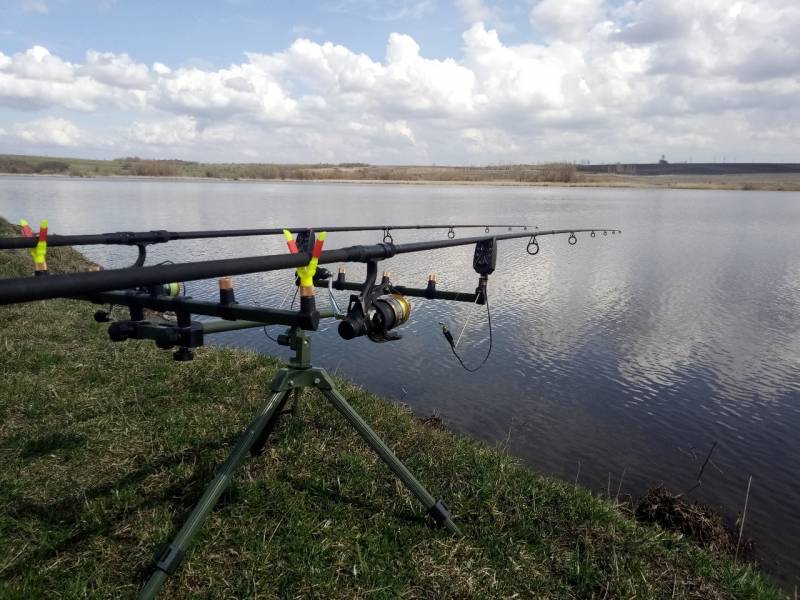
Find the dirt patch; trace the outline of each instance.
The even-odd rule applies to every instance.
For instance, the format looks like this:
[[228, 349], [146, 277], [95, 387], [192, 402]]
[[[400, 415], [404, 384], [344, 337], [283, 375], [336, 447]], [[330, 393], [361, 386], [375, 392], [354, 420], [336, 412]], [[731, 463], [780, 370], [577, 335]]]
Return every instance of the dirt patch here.
[[427, 417], [422, 417], [417, 420], [422, 425], [429, 428], [444, 431], [449, 430], [441, 417], [441, 416], [434, 412], [431, 416]]

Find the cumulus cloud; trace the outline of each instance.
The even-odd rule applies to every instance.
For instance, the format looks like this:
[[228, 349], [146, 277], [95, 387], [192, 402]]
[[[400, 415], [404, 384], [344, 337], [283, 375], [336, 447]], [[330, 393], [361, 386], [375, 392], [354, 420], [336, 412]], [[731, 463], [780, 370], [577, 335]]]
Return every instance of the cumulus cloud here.
[[55, 146], [62, 147], [76, 147], [87, 141], [87, 135], [71, 122], [65, 119], [49, 117], [23, 123], [19, 123], [13, 126], [10, 135], [24, 144], [49, 147]]
[[570, 42], [577, 41], [589, 34], [594, 27], [598, 26], [602, 23], [606, 3], [602, 0], [540, 0], [532, 9], [530, 17], [532, 25], [548, 38]]
[[515, 27], [503, 18], [498, 7], [488, 3], [484, 0], [455, 0], [455, 5], [465, 21], [470, 24], [481, 23], [495, 27], [500, 31], [514, 31]]
[[110, 86], [128, 88], [144, 89], [150, 86], [151, 80], [150, 71], [146, 65], [136, 63], [126, 54], [116, 54], [109, 52], [99, 52], [91, 50], [86, 53], [86, 59], [82, 71], [99, 82]]
[[46, 48], [37, 45], [22, 53], [17, 54], [4, 65], [4, 70], [23, 79], [60, 82], [71, 82], [75, 76], [75, 70], [73, 65], [51, 54]]
[[[143, 65], [127, 54], [88, 50], [82, 63], [72, 63], [39, 46], [10, 56], [0, 52], [0, 105], [19, 110], [51, 109], [119, 111], [138, 114], [119, 130], [117, 143], [127, 148], [161, 149], [164, 154], [222, 159], [315, 160], [386, 162], [538, 161], [556, 158], [604, 160], [651, 160], [666, 151], [671, 157], [710, 158], [724, 153], [746, 159], [791, 160], [800, 119], [800, 6], [793, 0], [740, 0], [733, 4], [720, 0], [630, 0], [623, 4], [602, 0], [540, 0], [530, 7], [530, 24], [539, 33], [526, 43], [508, 44], [499, 30], [488, 25], [495, 12], [484, 0], [457, 0], [464, 17], [475, 21], [462, 35], [462, 52], [450, 58], [430, 58], [410, 34], [391, 33], [383, 57], [372, 57], [338, 44], [298, 38], [281, 52], [245, 54], [244, 60], [226, 67]], [[422, 4], [396, 2], [392, 7], [409, 10]]]
[[128, 131], [128, 138], [134, 142], [146, 145], [169, 146], [184, 146], [195, 140], [198, 136], [197, 123], [193, 117], [178, 117], [170, 120], [151, 122], [134, 122]]
[[[52, 54], [43, 46], [34, 46], [26, 51], [9, 57], [0, 53], [0, 105], [26, 110], [57, 106], [83, 111], [91, 111], [105, 105], [121, 108], [143, 108], [145, 101], [144, 91], [128, 89], [130, 75], [126, 78], [112, 76], [114, 69], [112, 54], [104, 52], [102, 59], [100, 54], [90, 52], [84, 65], [75, 65]], [[126, 55], [121, 55], [117, 60], [119, 66], [130, 60]]]

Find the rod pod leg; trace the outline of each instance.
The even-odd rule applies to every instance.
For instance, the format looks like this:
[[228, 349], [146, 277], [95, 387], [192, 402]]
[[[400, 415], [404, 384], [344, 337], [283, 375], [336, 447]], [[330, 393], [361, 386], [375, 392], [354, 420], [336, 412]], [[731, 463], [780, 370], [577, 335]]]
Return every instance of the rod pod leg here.
[[319, 376], [315, 383], [322, 393], [347, 420], [359, 434], [401, 481], [409, 491], [413, 493], [423, 505], [439, 526], [443, 526], [454, 535], [461, 537], [462, 533], [451, 519], [447, 508], [440, 500], [436, 500], [399, 459], [385, 443], [370, 427], [334, 386], [332, 381], [323, 369], [313, 369]]
[[240, 437], [235, 446], [207, 488], [190, 515], [172, 541], [157, 555], [155, 569], [139, 594], [139, 600], [149, 600], [155, 597], [168, 576], [175, 572], [193, 539], [229, 484], [233, 475], [272, 420], [280, 406], [285, 402], [288, 391], [274, 391], [259, 412]]

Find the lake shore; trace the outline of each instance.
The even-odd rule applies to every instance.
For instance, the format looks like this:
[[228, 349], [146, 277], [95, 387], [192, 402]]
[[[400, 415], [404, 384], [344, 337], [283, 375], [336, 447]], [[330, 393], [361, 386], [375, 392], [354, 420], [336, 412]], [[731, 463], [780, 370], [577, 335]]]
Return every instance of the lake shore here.
[[[333, 179], [329, 178], [307, 179], [219, 178], [215, 177], [185, 176], [105, 175], [81, 176], [71, 176], [77, 179], [120, 180], [144, 180], [202, 182], [280, 183], [291, 184], [304, 183], [382, 185], [445, 186], [560, 188], [602, 188], [655, 189], [718, 190], [760, 191], [780, 191], [795, 192], [800, 191], [800, 176], [770, 175], [759, 175], [715, 176], [632, 176], [620, 175], [597, 176], [573, 182], [550, 182], [486, 180], [382, 179]], [[0, 173], [0, 178], [20, 177], [31, 178], [62, 178], [70, 176], [59, 174], [26, 174]]]

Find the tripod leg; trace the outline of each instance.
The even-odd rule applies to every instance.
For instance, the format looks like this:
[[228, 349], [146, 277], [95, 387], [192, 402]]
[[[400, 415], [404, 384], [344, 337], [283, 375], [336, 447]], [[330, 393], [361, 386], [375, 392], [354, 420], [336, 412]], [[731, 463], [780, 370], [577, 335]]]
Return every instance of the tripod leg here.
[[414, 476], [375, 432], [370, 427], [335, 388], [320, 390], [335, 407], [350, 423], [360, 435], [402, 482], [421, 502], [439, 526], [444, 526], [452, 533], [460, 537], [461, 532], [451, 519], [447, 508], [441, 501], [437, 501]]
[[188, 518], [175, 537], [156, 557], [155, 570], [139, 593], [139, 598], [149, 600], [155, 597], [169, 574], [173, 574], [182, 560], [192, 540], [224, 491], [228, 486], [235, 471], [247, 455], [253, 445], [270, 422], [277, 409], [285, 402], [288, 391], [278, 391], [271, 394], [263, 407], [241, 436]]
[[284, 410], [288, 397], [288, 392], [287, 392], [268, 421], [266, 425], [250, 446], [250, 453], [254, 456], [261, 456], [263, 453], [268, 439], [277, 424], [278, 421]]

